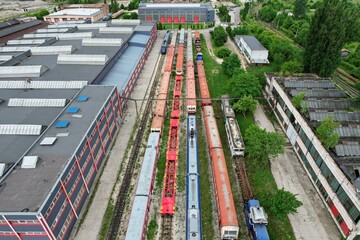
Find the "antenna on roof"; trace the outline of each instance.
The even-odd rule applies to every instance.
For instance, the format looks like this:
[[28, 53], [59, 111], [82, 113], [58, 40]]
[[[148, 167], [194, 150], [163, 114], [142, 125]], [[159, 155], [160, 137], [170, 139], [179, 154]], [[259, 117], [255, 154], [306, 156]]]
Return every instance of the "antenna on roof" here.
[[31, 82], [31, 78], [26, 78], [24, 84], [24, 91], [26, 91], [30, 88]]

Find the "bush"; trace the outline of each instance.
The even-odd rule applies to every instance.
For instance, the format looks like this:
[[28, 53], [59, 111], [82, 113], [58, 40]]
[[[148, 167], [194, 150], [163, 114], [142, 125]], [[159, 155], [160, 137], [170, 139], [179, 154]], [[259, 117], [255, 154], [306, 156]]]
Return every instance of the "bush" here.
[[220, 58], [225, 58], [229, 56], [230, 56], [231, 52], [231, 50], [226, 47], [223, 47], [219, 48], [216, 52], [216, 56]]
[[39, 20], [43, 20], [43, 17], [47, 15], [49, 15], [49, 11], [46, 9], [41, 9], [33, 13], [26, 14], [26, 16], [33, 16], [37, 18]]

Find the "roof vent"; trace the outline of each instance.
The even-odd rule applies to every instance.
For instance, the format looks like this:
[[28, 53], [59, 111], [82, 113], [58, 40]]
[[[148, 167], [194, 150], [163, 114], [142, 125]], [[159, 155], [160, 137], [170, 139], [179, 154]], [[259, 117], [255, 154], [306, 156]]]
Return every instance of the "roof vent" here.
[[79, 109], [78, 107], [72, 107], [68, 109], [67, 112], [68, 113], [76, 113], [80, 110]]
[[60, 121], [56, 123], [55, 128], [66, 128], [68, 126], [69, 122], [70, 121]]
[[53, 145], [57, 139], [57, 137], [45, 137], [40, 144], [42, 146], [46, 146]]
[[77, 101], [87, 101], [89, 97], [87, 96], [79, 96], [77, 99]]
[[25, 156], [23, 159], [22, 163], [21, 168], [26, 169], [31, 169], [36, 168], [36, 165], [38, 160], [38, 156]]

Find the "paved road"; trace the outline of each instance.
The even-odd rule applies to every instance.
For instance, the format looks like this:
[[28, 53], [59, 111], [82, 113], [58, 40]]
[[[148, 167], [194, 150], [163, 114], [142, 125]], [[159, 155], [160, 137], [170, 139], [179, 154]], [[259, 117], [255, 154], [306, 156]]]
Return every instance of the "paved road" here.
[[[75, 239], [96, 240], [100, 231], [104, 214], [106, 210], [108, 202], [111, 196], [112, 190], [118, 175], [119, 168], [123, 160], [126, 149], [135, 123], [137, 119], [135, 106], [134, 102], [130, 101], [128, 103], [128, 108], [125, 113], [125, 118], [115, 142], [114, 146], [111, 151], [106, 165], [103, 171], [98, 188], [88, 212], [75, 237]], [[164, 33], [160, 32], [151, 52], [150, 53], [142, 71], [131, 95], [131, 98], [144, 98], [150, 83], [154, 79], [150, 79], [156, 67], [156, 65], [159, 55]], [[140, 107], [141, 103], [137, 105]]]
[[[290, 221], [294, 231], [296, 239], [311, 240], [338, 240], [341, 236], [336, 226], [328, 212], [324, 206], [301, 165], [291, 148], [285, 148], [285, 152], [277, 157], [271, 159], [271, 170], [276, 182], [278, 188], [282, 188], [295, 194], [297, 194], [297, 198], [304, 204], [298, 208], [298, 212], [289, 216]], [[268, 131], [272, 132], [276, 131], [271, 122], [267, 118], [261, 105], [258, 104], [254, 117], [257, 124]]]

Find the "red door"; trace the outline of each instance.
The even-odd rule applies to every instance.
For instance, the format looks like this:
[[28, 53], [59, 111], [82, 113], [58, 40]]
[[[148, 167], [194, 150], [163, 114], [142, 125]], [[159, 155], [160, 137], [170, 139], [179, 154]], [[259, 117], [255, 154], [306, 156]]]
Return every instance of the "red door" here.
[[167, 17], [167, 22], [170, 23], [172, 22], [172, 17]]
[[180, 19], [181, 22], [184, 23], [186, 22], [186, 18], [183, 16], [181, 16]]
[[147, 17], [146, 20], [147, 22], [151, 22], [152, 21], [152, 17]]
[[178, 23], [179, 22], [179, 18], [178, 17], [174, 17], [174, 23]]
[[163, 23], [165, 22], [165, 17], [163, 16], [160, 17], [160, 22]]
[[198, 23], [199, 22], [199, 18], [200, 17], [196, 16], [194, 18], [194, 23]]
[[344, 220], [340, 225], [342, 230], [346, 237], [347, 235], [348, 237], [349, 231], [349, 229]]

